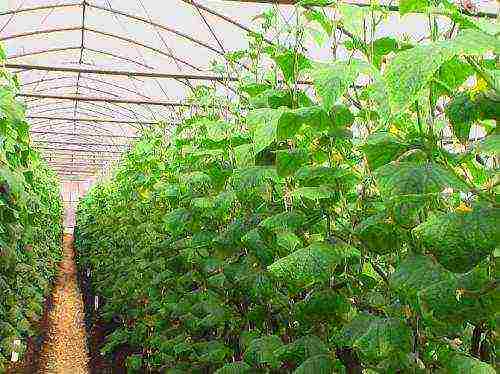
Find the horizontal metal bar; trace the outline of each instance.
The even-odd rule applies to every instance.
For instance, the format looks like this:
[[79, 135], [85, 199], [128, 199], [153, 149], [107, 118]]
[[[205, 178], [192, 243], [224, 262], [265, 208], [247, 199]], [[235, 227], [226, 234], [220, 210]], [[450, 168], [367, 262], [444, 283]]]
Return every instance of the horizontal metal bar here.
[[[122, 86], [115, 83], [109, 82], [91, 77], [87, 76], [80, 78], [83, 79], [107, 85], [127, 91], [133, 94], [137, 95], [146, 99], [150, 99], [149, 97], [131, 89]], [[19, 85], [22, 87], [34, 84], [38, 84], [66, 79], [74, 79], [74, 76], [62, 76], [64, 77], [59, 77], [37, 80], [26, 83]], [[76, 86], [76, 81], [75, 84]]]
[[44, 30], [38, 30], [24, 33], [9, 35], [2, 37], [0, 37], [0, 41], [4, 41], [13, 39], [18, 38], [30, 36], [42, 35], [59, 32], [76, 31], [81, 31], [81, 26], [72, 26], [74, 27], [59, 28]]
[[73, 7], [82, 6], [82, 2], [77, 2], [79, 3], [56, 4], [39, 6], [27, 8], [22, 8], [0, 12], [0, 16], [2, 16], [22, 13], [25, 12], [31, 12], [45, 10], [57, 9], [58, 8]]
[[86, 169], [75, 169], [57, 168], [53, 168], [51, 169], [57, 172], [62, 172], [81, 173], [85, 173], [94, 175], [99, 173], [99, 171], [94, 171]]
[[65, 153], [42, 153], [42, 155], [46, 161], [69, 161], [74, 160], [78, 161], [83, 160], [88, 160], [104, 162], [112, 163], [119, 160], [118, 156], [108, 155], [109, 156], [104, 155], [97, 157], [94, 155], [90, 156], [88, 155], [84, 155]]
[[40, 143], [58, 144], [69, 145], [87, 146], [91, 146], [122, 147], [130, 147], [130, 145], [128, 144], [123, 144], [101, 143], [90, 143], [72, 142], [62, 141], [52, 140], [32, 139], [33, 142]]
[[47, 131], [39, 131], [34, 130], [30, 131], [31, 134], [48, 135], [53, 135], [74, 136], [98, 137], [113, 138], [135, 139], [140, 139], [140, 136], [130, 136], [126, 135], [110, 134], [100, 134], [94, 133], [96, 134], [86, 133], [71, 133], [67, 132]]
[[[61, 66], [36, 65], [28, 64], [6, 63], [4, 66], [11, 69], [20, 69], [24, 71], [35, 70], [54, 72], [66, 72], [102, 75], [108, 75], [134, 77], [174, 79], [178, 80], [185, 79], [194, 80], [211, 81], [223, 83], [228, 82], [235, 82], [239, 80], [239, 77], [229, 76], [223, 76], [200, 74], [163, 73], [157, 72], [144, 72], [138, 71], [116, 70]], [[301, 80], [296, 83], [303, 85], [311, 85], [312, 81], [305, 81]]]
[[104, 154], [102, 153], [117, 154], [124, 154], [124, 152], [120, 151], [105, 150], [79, 149], [68, 148], [56, 147], [45, 147], [37, 146], [34, 148], [39, 149], [45, 150], [64, 151], [78, 152], [89, 153], [97, 153]]
[[194, 106], [187, 103], [174, 102], [162, 101], [148, 100], [128, 99], [120, 99], [101, 97], [93, 97], [74, 95], [53, 95], [45, 94], [23, 93], [19, 93], [15, 96], [22, 97], [44, 99], [54, 99], [61, 100], [82, 101], [94, 102], [117, 103], [131, 104], [144, 105], [167, 106], [186, 107]]
[[156, 78], [187, 79], [197, 80], [216, 81], [222, 82], [227, 81], [238, 81], [238, 77], [225, 76], [205, 75], [173, 73], [147, 72], [118, 70], [96, 69], [77, 67], [56, 66], [23, 64], [7, 63], [5, 65], [6, 68], [15, 69], [34, 70], [49, 71], [66, 72], [79, 73], [103, 75], [109, 75], [133, 77]]
[[15, 59], [23, 57], [36, 55], [48, 53], [53, 53], [63, 51], [74, 50], [78, 50], [81, 48], [79, 47], [62, 47], [60, 48], [56, 48], [43, 50], [27, 52], [15, 55], [11, 55], [6, 58], [7, 60], [11, 59]]
[[[84, 160], [73, 160], [70, 159], [66, 160], [46, 160], [49, 165], [59, 166], [74, 165], [95, 166], [105, 166], [110, 164], [103, 161], [97, 162], [87, 162]], [[77, 162], [72, 162], [75, 161]]]
[[87, 47], [83, 47], [83, 50], [99, 54], [101, 54], [115, 58], [133, 63], [139, 66], [146, 67], [144, 68], [150, 69], [154, 69], [152, 66], [136, 61], [133, 59], [118, 55], [110, 52], [92, 48]]
[[78, 118], [62, 117], [40, 116], [26, 116], [27, 119], [34, 119], [57, 120], [62, 120], [82, 122], [110, 123], [129, 124], [135, 124], [154, 125], [159, 123], [157, 122], [139, 121], [119, 120], [109, 119], [87, 118]]
[[[73, 106], [57, 107], [51, 107], [47, 109], [34, 111], [30, 109], [30, 113], [33, 113], [33, 115], [38, 115], [46, 113], [51, 113], [58, 112], [59, 115], [64, 115], [65, 112], [73, 116], [74, 112], [74, 106]], [[80, 105], [77, 112], [82, 115], [92, 115], [96, 114], [108, 117], [110, 116], [110, 113], [104, 113], [93, 108], [84, 108]], [[138, 128], [132, 124], [127, 125], [134, 128]], [[130, 118], [130, 116], [122, 115], [125, 117]], [[71, 109], [71, 113], [67, 112]]]

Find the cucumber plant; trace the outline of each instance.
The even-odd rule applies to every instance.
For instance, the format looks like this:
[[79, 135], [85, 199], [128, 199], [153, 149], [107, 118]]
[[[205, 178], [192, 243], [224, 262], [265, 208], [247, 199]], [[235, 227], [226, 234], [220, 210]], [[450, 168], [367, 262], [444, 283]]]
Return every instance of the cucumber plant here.
[[[41, 333], [36, 325], [42, 316], [45, 298], [50, 290], [50, 285], [56, 273], [57, 264], [61, 258], [62, 204], [59, 194], [59, 181], [56, 174], [49, 168], [30, 144], [29, 127], [24, 114], [26, 109], [14, 98], [18, 88], [17, 80], [0, 65], [0, 374], [6, 370], [6, 364], [13, 356], [21, 357], [25, 349], [28, 337], [35, 337]], [[0, 46], [0, 62], [3, 66], [4, 55]]]
[[[104, 300], [96, 315], [112, 325], [101, 353], [126, 352], [129, 372], [205, 373], [286, 372], [302, 373], [457, 372], [495, 373], [499, 295], [497, 271], [500, 209], [498, 201], [498, 72], [496, 59], [489, 56], [499, 52], [498, 28], [463, 14], [449, 2], [401, 2], [401, 12], [424, 12], [429, 18], [429, 37], [421, 43], [376, 36], [380, 21], [387, 17], [386, 11], [374, 4], [365, 8], [322, 1], [306, 1], [297, 6], [298, 25], [287, 25], [285, 43], [269, 43], [260, 33], [250, 35], [249, 49], [228, 54], [228, 69], [244, 66], [235, 99], [225, 98], [209, 87], [196, 87], [190, 100], [199, 105], [195, 115], [187, 115], [167, 138], [161, 125], [146, 131], [109, 180], [96, 185], [82, 201], [77, 214], [78, 265], [89, 273], [92, 292]], [[315, 42], [332, 41], [333, 50], [348, 50], [351, 58], [318, 62], [308, 56], [304, 46], [313, 38]], [[279, 26], [272, 10], [260, 16], [264, 31]], [[437, 17], [449, 17], [455, 26], [444, 30]], [[481, 140], [471, 138], [473, 127], [484, 130]], [[328, 16], [333, 6], [342, 20]], [[335, 28], [348, 37], [338, 40]]]

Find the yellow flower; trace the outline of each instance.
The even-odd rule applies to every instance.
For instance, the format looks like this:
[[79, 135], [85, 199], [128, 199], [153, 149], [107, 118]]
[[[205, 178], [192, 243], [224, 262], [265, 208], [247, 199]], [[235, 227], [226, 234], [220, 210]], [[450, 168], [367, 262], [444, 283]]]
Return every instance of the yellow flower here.
[[478, 76], [476, 79], [476, 83], [474, 87], [472, 88], [471, 93], [471, 98], [474, 99], [474, 98], [477, 94], [487, 90], [488, 85], [487, 83], [482, 77]]
[[141, 197], [146, 200], [150, 198], [150, 192], [149, 190], [145, 188], [141, 188], [138, 192]]
[[472, 212], [473, 209], [467, 205], [462, 201], [459, 205], [455, 210], [457, 212], [461, 213], [465, 213]]
[[399, 130], [394, 124], [389, 127], [389, 132], [394, 135], [398, 135], [399, 131]]

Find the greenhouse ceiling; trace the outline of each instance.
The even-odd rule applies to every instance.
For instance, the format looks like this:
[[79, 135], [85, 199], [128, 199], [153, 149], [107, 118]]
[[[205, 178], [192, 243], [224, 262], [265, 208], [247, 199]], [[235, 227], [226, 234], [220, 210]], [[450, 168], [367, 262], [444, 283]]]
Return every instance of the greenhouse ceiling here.
[[[103, 171], [127, 149], [137, 136], [141, 128], [157, 125], [160, 121], [172, 127], [181, 120], [183, 112], [197, 111], [186, 99], [193, 88], [201, 84], [212, 86], [231, 97], [244, 68], [221, 75], [216, 66], [225, 66], [225, 53], [246, 48], [248, 31], [255, 31], [254, 18], [270, 7], [278, 5], [282, 23], [292, 22], [294, 14], [293, 0], [270, 1], [260, 0], [250, 1], [158, 0], [121, 0], [73, 1], [7, 0], [5, 9], [0, 9], [0, 40], [7, 54], [7, 68], [18, 74], [20, 85], [19, 97], [27, 104], [27, 117], [32, 125], [32, 140], [54, 169], [64, 177], [76, 175], [90, 176]], [[407, 34], [418, 40], [420, 29], [419, 22], [402, 21], [396, 13], [387, 20], [386, 34]], [[494, 17], [495, 1], [484, 1], [476, 4], [482, 17]], [[318, 59], [328, 58], [330, 50], [315, 50], [312, 45], [309, 54]], [[267, 42], [286, 43], [277, 35], [264, 35]], [[397, 11], [397, 5], [386, 3], [387, 9]]]

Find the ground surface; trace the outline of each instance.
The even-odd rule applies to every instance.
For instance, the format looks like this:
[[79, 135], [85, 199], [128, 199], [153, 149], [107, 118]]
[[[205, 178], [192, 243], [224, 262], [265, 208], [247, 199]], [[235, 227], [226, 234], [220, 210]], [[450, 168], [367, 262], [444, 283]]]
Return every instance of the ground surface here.
[[73, 236], [65, 234], [63, 243], [64, 257], [60, 266], [60, 271], [52, 296], [52, 307], [48, 315], [46, 337], [40, 353], [40, 374], [72, 374], [89, 373], [87, 343], [84, 323], [83, 300], [77, 282], [76, 269], [74, 261]]

